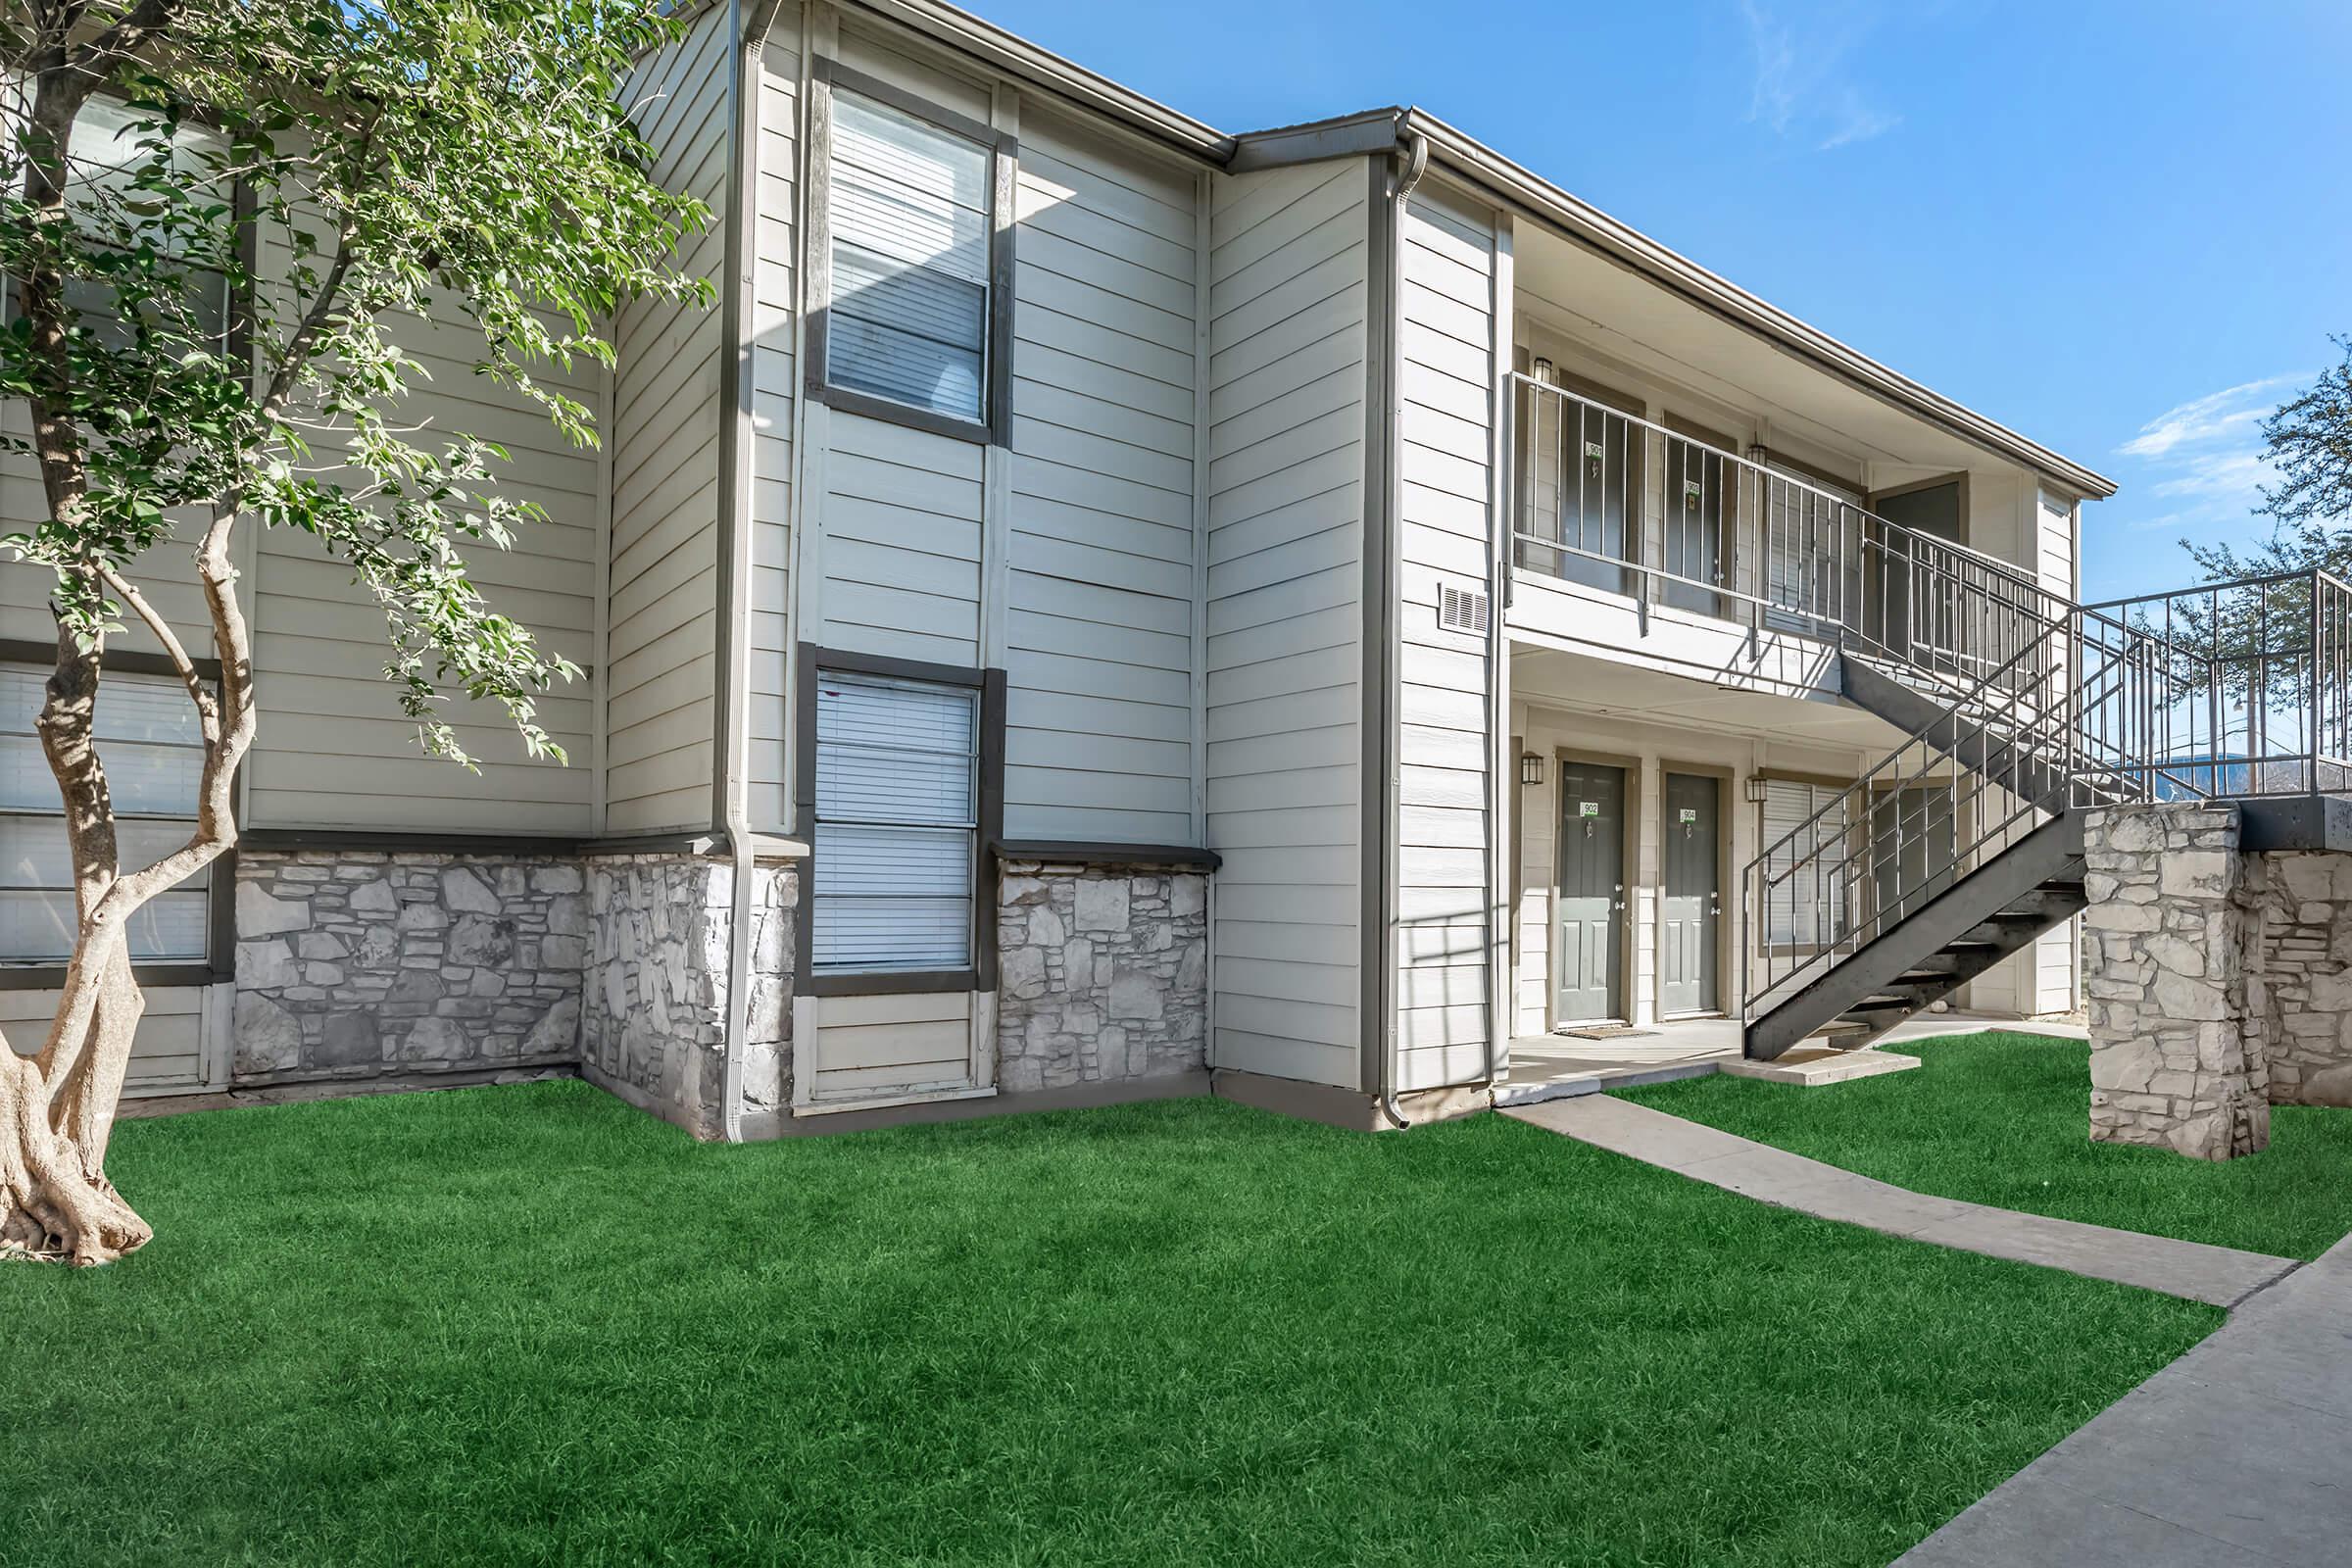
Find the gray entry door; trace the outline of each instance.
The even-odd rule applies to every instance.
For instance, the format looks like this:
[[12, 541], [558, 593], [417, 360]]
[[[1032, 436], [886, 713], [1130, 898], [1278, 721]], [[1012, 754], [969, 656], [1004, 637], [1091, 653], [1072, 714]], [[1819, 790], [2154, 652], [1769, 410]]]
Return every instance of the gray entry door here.
[[1553, 956], [1555, 1021], [1563, 1023], [1624, 1019], [1619, 983], [1623, 965], [1625, 770], [1619, 767], [1563, 760]]
[[1714, 777], [1669, 773], [1663, 779], [1663, 893], [1660, 935], [1661, 1010], [1672, 1014], [1717, 1010], [1720, 906], [1720, 781]]

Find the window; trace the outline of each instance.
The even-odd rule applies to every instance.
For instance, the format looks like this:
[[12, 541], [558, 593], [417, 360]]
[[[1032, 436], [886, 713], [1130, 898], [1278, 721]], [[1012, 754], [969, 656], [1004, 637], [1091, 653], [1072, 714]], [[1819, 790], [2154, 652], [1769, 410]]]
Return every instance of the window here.
[[811, 389], [827, 401], [860, 412], [986, 440], [1002, 413], [996, 406], [1007, 302], [999, 298], [992, 270], [1000, 243], [998, 200], [1000, 142], [988, 128], [921, 108], [892, 89], [831, 67], [827, 72], [830, 138], [823, 214], [828, 279]]
[[1815, 951], [1839, 939], [1848, 928], [1847, 904], [1852, 868], [1846, 844], [1850, 826], [1841, 786], [1782, 779], [1765, 780], [1761, 830], [1765, 853], [1762, 927], [1766, 951]]
[[[140, 144], [154, 116], [122, 100], [101, 94], [85, 102], [77, 117], [71, 154], [70, 203], [79, 206], [85, 233], [106, 220], [101, 204], [133, 195], [128, 180], [145, 156]], [[64, 298], [83, 325], [112, 347], [126, 348], [130, 340], [117, 310], [116, 292], [112, 284], [93, 278], [68, 278]], [[197, 268], [188, 274], [197, 325], [215, 338], [225, 334], [229, 317], [229, 283], [224, 272]], [[211, 170], [204, 155], [218, 156], [226, 149], [220, 132], [183, 121], [173, 134], [173, 162], [188, 182], [202, 182]], [[25, 113], [26, 96], [20, 77], [0, 83], [0, 134], [7, 136], [12, 152]], [[0, 309], [13, 316], [16, 306], [13, 286]], [[225, 186], [216, 191], [222, 202], [229, 200]]]
[[[59, 794], [32, 724], [44, 699], [46, 670], [24, 665], [0, 664], [0, 964], [57, 964], [70, 957], [76, 926], [70, 858]], [[120, 854], [124, 869], [137, 869], [183, 844], [192, 832], [203, 756], [195, 710], [177, 679], [107, 670], [102, 682], [95, 725], [119, 824]], [[134, 918], [130, 932], [130, 956], [140, 961], [203, 961], [208, 956], [210, 869], [151, 901]]]
[[937, 972], [969, 969], [974, 963], [974, 877], [978, 847], [980, 693], [977, 689], [875, 676], [820, 673], [816, 698], [811, 957], [817, 973]]

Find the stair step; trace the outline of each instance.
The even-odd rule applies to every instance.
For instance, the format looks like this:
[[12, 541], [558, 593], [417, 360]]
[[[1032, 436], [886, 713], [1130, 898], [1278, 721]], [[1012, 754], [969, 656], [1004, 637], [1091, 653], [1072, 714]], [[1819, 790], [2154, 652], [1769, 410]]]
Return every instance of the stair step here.
[[2080, 813], [2070, 809], [2057, 814], [1914, 908], [1906, 907], [1883, 932], [1749, 1022], [1743, 1031], [1744, 1049], [1753, 1059], [1772, 1060], [1801, 1039], [1823, 1035], [1833, 1021], [1841, 1026], [1840, 1048], [1866, 1043], [1933, 1006], [2034, 937], [2081, 911], [2085, 906]]

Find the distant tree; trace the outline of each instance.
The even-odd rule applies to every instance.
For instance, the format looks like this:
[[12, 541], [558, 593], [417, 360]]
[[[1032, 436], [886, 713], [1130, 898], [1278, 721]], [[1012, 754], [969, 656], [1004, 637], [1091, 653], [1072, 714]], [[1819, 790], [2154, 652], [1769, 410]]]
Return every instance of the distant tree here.
[[[612, 361], [609, 321], [624, 297], [710, 297], [668, 263], [674, 244], [708, 218], [699, 204], [661, 191], [617, 95], [633, 56], [676, 33], [662, 0], [0, 0], [0, 261], [15, 306], [0, 333], [0, 399], [23, 407], [0, 443], [37, 466], [45, 514], [0, 546], [49, 575], [57, 651], [35, 729], [61, 795], [77, 927], [57, 1008], [36, 1054], [0, 1043], [0, 1251], [99, 1264], [145, 1244], [152, 1232], [107, 1178], [104, 1156], [143, 1002], [131, 970], [128, 931], [140, 907], [215, 860], [235, 843], [231, 783], [256, 735], [251, 641], [231, 539], [242, 526], [293, 528], [344, 566], [385, 619], [388, 676], [427, 751], [466, 761], [442, 705], [453, 695], [503, 705], [531, 753], [562, 755], [535, 716], [535, 696], [577, 671], [487, 604], [467, 574], [463, 546], [503, 548], [537, 510], [498, 492], [499, 448], [439, 420], [405, 424], [394, 411], [426, 372], [401, 346], [401, 323], [424, 317], [464, 321], [488, 345], [474, 371], [539, 408], [574, 441], [593, 441], [590, 411], [532, 373], [544, 365]], [[95, 723], [108, 644], [134, 622], [164, 651], [194, 708], [203, 750], [195, 827], [185, 842], [150, 864], [124, 864]], [[206, 627], [192, 649], [153, 602], [158, 557], [173, 539], [190, 548]]]
[[2262, 424], [2267, 454], [2281, 477], [2278, 485], [2264, 487], [2257, 513], [2276, 519], [2269, 537], [2240, 553], [2226, 541], [2209, 547], [2182, 542], [2209, 582], [2321, 568], [2352, 581], [2352, 336], [2331, 338], [2344, 357], [2307, 389], [2276, 410]]

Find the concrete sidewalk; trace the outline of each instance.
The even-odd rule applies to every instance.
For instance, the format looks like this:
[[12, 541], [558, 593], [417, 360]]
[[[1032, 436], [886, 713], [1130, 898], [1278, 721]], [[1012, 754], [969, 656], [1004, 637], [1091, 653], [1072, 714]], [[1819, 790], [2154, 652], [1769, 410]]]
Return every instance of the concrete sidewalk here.
[[[1912, 1192], [1620, 1099], [1596, 1095], [1501, 1109], [1501, 1114], [1770, 1203], [1895, 1235], [2017, 1261], [2028, 1262], [2230, 1307], [2299, 1267], [2296, 1260], [2040, 1216]], [[2352, 1564], [2351, 1538], [2338, 1561]]]
[[2246, 1302], [2219, 1331], [2037, 1459], [1897, 1561], [1897, 1568], [2252, 1568], [2352, 1563], [2352, 1237]]

